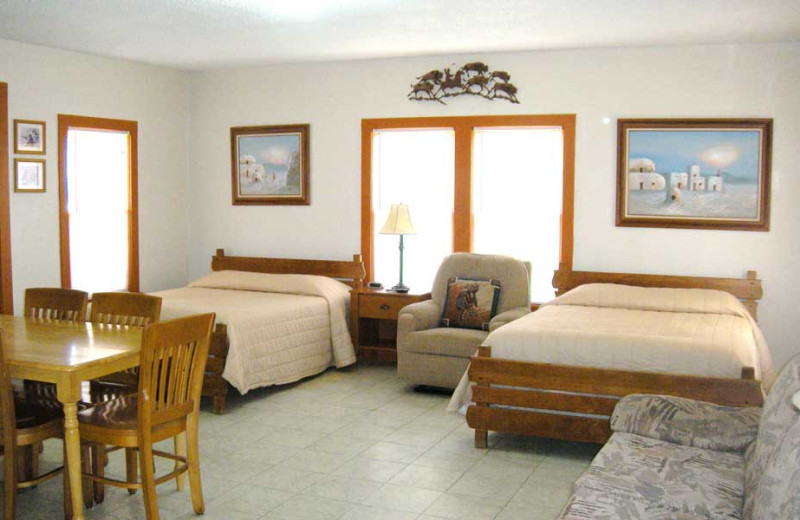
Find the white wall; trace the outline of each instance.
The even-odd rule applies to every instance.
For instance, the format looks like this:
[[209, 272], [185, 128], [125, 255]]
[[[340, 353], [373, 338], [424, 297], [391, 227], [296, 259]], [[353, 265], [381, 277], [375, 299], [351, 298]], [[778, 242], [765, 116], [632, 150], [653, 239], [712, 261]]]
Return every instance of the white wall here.
[[[60, 113], [138, 121], [140, 273], [141, 287], [144, 291], [179, 286], [187, 280], [188, 232], [188, 203], [186, 194], [188, 169], [188, 74], [177, 71], [0, 40], [0, 80], [9, 83], [9, 119], [30, 119], [46, 121], [46, 193], [13, 193], [13, 179], [10, 199], [14, 301], [16, 313], [21, 313], [25, 288], [33, 286], [60, 286], [57, 117]], [[10, 143], [13, 139], [13, 125], [9, 120]], [[13, 170], [13, 145], [10, 164]]]
[[[587, 50], [452, 56], [246, 68], [198, 73], [191, 78], [190, 195], [189, 275], [193, 278], [206, 273], [214, 248], [225, 247], [231, 254], [346, 259], [360, 248], [360, 124], [361, 118], [480, 114], [545, 113], [577, 113], [575, 246], [575, 269], [740, 277], [749, 269], [757, 269], [766, 289], [759, 317], [779, 365], [800, 349], [800, 286], [794, 261], [799, 258], [800, 176], [796, 170], [800, 160], [800, 100], [796, 90], [800, 80], [800, 45], [711, 46]], [[617, 228], [614, 223], [616, 119], [631, 117], [774, 117], [772, 228], [769, 233], [663, 229]], [[311, 123], [311, 207], [244, 207], [231, 205], [229, 128], [233, 126]], [[519, 89], [520, 105], [480, 99], [453, 98], [446, 106], [429, 102], [412, 102], [405, 99], [414, 78], [432, 69], [476, 60], [486, 61], [494, 70], [508, 70]]]

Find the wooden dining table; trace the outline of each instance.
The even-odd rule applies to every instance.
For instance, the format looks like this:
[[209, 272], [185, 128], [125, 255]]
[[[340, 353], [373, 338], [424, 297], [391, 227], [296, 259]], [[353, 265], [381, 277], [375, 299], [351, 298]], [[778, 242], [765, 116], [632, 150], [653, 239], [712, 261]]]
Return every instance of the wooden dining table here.
[[10, 377], [53, 383], [57, 386], [57, 398], [63, 405], [64, 417], [64, 439], [67, 457], [66, 464], [70, 485], [73, 519], [84, 520], [82, 493], [81, 458], [77, 413], [77, 403], [81, 400], [82, 390], [80, 383], [119, 371], [138, 366], [142, 332], [140, 328], [79, 323], [14, 316], [0, 315], [0, 328], [3, 332]]

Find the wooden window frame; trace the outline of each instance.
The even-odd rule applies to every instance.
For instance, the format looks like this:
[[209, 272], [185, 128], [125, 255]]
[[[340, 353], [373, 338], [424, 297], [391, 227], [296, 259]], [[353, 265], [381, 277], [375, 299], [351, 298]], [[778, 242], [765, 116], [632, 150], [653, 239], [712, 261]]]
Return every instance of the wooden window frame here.
[[560, 245], [560, 264], [571, 269], [573, 258], [575, 142], [576, 114], [557, 114], [549, 115], [462, 116], [366, 119], [362, 119], [361, 152], [361, 250], [368, 279], [374, 279], [374, 246], [373, 242], [374, 216], [372, 209], [372, 138], [375, 131], [394, 129], [420, 129], [431, 128], [452, 129], [455, 134], [454, 166], [455, 170], [453, 228], [453, 252], [470, 252], [473, 246], [472, 181], [472, 145], [474, 129], [486, 127], [542, 127], [561, 128], [563, 133], [563, 184]]
[[10, 212], [9, 195], [9, 185], [8, 110], [8, 84], [0, 81], [0, 314], [13, 314], [13, 300], [11, 258]]
[[139, 269], [138, 200], [138, 123], [133, 121], [59, 114], [58, 119], [59, 169], [59, 207], [61, 274], [61, 284], [63, 288], [71, 288], [70, 252], [69, 243], [69, 216], [67, 204], [66, 168], [67, 162], [67, 137], [69, 129], [127, 132], [129, 137], [128, 216], [128, 292], [140, 292]]

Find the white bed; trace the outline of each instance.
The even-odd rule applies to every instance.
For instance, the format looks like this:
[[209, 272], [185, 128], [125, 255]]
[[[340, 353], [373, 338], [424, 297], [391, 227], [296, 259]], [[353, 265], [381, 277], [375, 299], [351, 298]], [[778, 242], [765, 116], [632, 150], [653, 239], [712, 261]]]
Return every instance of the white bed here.
[[718, 377], [740, 377], [742, 367], [754, 367], [756, 379], [762, 379], [762, 359], [771, 367], [768, 351], [758, 326], [738, 299], [723, 291], [700, 289], [647, 288], [610, 284], [587, 284], [579, 287], [543, 306], [539, 310], [494, 331], [483, 344], [492, 346], [494, 356], [507, 359], [568, 365]]
[[152, 293], [163, 298], [161, 319], [170, 319], [201, 312], [216, 312], [217, 322], [227, 325], [229, 348], [222, 377], [242, 393], [259, 387], [289, 383], [321, 372], [331, 366], [342, 367], [355, 363], [356, 358], [348, 328], [348, 311], [350, 286], [328, 277], [292, 274], [272, 274], [237, 271], [219, 271], [209, 274], [186, 287]]
[[[772, 361], [760, 328], [742, 303], [730, 293], [710, 289], [661, 288], [595, 283], [582, 285], [560, 296], [537, 311], [497, 329], [486, 338], [484, 346], [491, 346], [491, 358], [499, 363], [509, 362], [497, 368], [499, 378], [514, 379], [517, 375], [501, 375], [528, 363], [543, 371], [540, 376], [526, 376], [524, 387], [531, 390], [574, 392], [586, 396], [626, 395], [620, 389], [631, 374], [640, 373], [647, 379], [658, 380], [657, 374], [678, 378], [686, 376], [686, 380], [703, 387], [702, 381], [708, 377], [710, 387], [720, 381], [734, 381], [742, 376], [744, 370], [753, 370], [751, 376], [768, 387], [772, 377]], [[472, 386], [467, 371], [448, 406], [449, 411], [463, 410], [472, 400]], [[602, 371], [602, 379], [581, 381], [570, 378], [582, 374], [593, 378]], [[557, 405], [549, 414], [569, 413], [567, 406]], [[477, 414], [504, 412], [486, 412], [486, 406], [469, 408]], [[561, 378], [562, 383], [541, 380], [544, 375]], [[486, 381], [480, 368], [472, 366], [473, 373], [481, 373], [477, 381]], [[482, 428], [476, 428], [476, 442], [484, 433]], [[596, 409], [607, 410], [611, 402], [604, 402]]]

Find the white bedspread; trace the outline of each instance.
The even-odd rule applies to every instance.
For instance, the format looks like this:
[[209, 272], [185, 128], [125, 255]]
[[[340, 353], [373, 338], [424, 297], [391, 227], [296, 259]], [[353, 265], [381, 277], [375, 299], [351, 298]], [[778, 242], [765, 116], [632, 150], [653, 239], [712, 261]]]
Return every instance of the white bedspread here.
[[152, 293], [163, 298], [161, 319], [170, 319], [200, 312], [217, 312], [217, 322], [227, 324], [230, 346], [223, 377], [242, 393], [258, 387], [289, 383], [323, 371], [330, 366], [344, 367], [356, 361], [347, 321], [350, 287], [327, 277], [299, 275], [282, 275], [229, 271], [214, 272], [182, 288]]
[[[772, 361], [761, 331], [739, 300], [728, 293], [713, 290], [646, 288], [606, 284], [589, 284], [577, 288], [554, 300], [537, 311], [497, 329], [486, 338], [483, 345], [492, 346], [492, 357], [532, 362], [705, 376], [739, 378], [743, 367], [754, 367], [756, 376], [768, 387], [772, 378]], [[470, 400], [469, 383], [465, 374], [448, 408], [455, 411]]]

